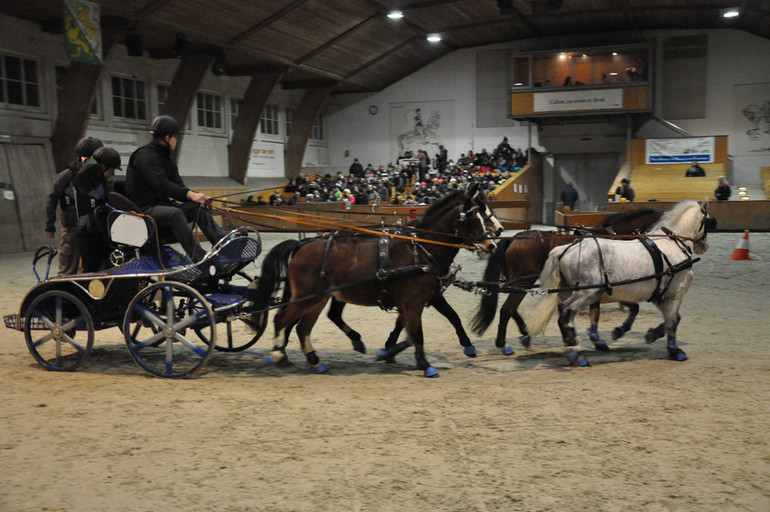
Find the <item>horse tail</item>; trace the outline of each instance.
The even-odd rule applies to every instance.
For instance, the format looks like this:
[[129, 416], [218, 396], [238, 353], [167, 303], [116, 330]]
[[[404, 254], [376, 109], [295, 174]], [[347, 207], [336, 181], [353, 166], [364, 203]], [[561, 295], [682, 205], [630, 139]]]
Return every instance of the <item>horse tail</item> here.
[[[258, 316], [261, 312], [270, 308], [273, 294], [280, 286], [282, 281], [282, 277], [287, 274], [289, 259], [296, 251], [300, 246], [300, 242], [295, 240], [287, 240], [275, 246], [267, 255], [263, 261], [261, 269], [261, 274], [256, 281], [256, 288], [251, 296], [255, 312], [252, 316]], [[284, 299], [289, 298], [288, 291], [284, 295]]]
[[[543, 332], [546, 326], [558, 304], [558, 293], [548, 293], [543, 299], [536, 304], [531, 313], [527, 323], [530, 335], [534, 336]], [[570, 245], [556, 247], [550, 252], [539, 278], [541, 289], [547, 290], [559, 287], [562, 281], [560, 266], [560, 260], [563, 253]]]
[[[498, 294], [495, 290], [491, 293], [483, 295], [476, 313], [471, 322], [471, 327], [473, 332], [478, 335], [482, 335], [492, 322], [497, 312]], [[483, 275], [484, 282], [498, 282], [501, 274], [501, 270], [505, 269], [506, 255], [506, 251], [513, 239], [509, 238], [500, 241], [496, 250], [490, 258]]]

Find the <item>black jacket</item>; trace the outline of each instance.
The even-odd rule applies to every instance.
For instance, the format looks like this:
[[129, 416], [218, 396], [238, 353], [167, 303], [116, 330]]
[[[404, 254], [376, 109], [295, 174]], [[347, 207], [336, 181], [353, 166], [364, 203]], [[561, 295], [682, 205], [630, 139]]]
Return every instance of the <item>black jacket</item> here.
[[172, 156], [169, 148], [159, 139], [154, 139], [152, 142], [136, 150], [130, 157], [126, 172], [126, 180], [125, 191], [129, 198], [142, 208], [157, 205], [172, 205], [171, 198], [181, 202], [187, 201], [187, 193], [190, 189], [185, 186], [180, 176], [176, 162]]

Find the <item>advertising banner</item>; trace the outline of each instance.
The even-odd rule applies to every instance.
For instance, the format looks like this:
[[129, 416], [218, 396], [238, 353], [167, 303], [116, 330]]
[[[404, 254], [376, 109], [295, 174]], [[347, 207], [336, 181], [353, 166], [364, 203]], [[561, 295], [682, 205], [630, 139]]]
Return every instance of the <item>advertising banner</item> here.
[[264, 141], [255, 141], [252, 147], [247, 172], [247, 177], [284, 177], [284, 146], [280, 143], [272, 143]]
[[646, 164], [666, 164], [689, 163], [693, 161], [705, 163], [713, 163], [715, 151], [715, 137], [682, 137], [684, 138], [664, 139], [646, 139]]

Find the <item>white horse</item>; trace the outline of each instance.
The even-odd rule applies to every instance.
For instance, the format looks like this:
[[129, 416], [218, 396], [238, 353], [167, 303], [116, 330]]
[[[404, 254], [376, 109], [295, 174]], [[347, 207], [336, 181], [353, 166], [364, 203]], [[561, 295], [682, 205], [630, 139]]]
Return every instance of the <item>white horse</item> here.
[[574, 244], [553, 248], [540, 275], [541, 289], [553, 291], [535, 306], [528, 324], [532, 335], [541, 333], [557, 306], [559, 310], [558, 324], [567, 350], [566, 354], [571, 365], [588, 366], [588, 361], [574, 348], [578, 343], [573, 322], [577, 311], [583, 306], [598, 303], [604, 296], [616, 301], [635, 303], [651, 300], [661, 311], [665, 322], [648, 332], [644, 340], [650, 343], [667, 334], [669, 358], [683, 362], [688, 356], [676, 345], [676, 330], [680, 319], [679, 308], [693, 278], [691, 267], [693, 263], [692, 253], [702, 254], [709, 248], [706, 240], [707, 232], [716, 228], [716, 220], [708, 214], [707, 203], [700, 204], [692, 199], [679, 203], [669, 211], [641, 238], [630, 240], [595, 238], [577, 239]]

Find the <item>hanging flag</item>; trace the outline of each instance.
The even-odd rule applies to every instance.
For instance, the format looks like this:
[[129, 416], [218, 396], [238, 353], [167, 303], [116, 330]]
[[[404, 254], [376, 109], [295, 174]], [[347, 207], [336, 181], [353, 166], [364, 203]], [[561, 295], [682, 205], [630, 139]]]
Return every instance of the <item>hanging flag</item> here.
[[85, 0], [62, 0], [65, 41], [65, 46], [70, 60], [96, 65], [102, 65], [102, 45], [100, 25], [100, 8], [98, 3]]

